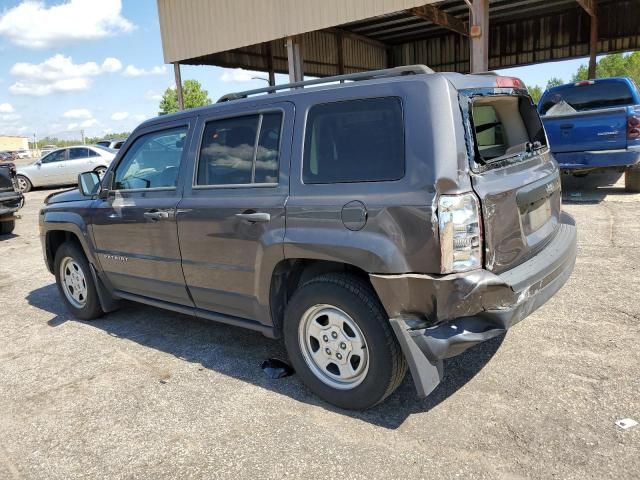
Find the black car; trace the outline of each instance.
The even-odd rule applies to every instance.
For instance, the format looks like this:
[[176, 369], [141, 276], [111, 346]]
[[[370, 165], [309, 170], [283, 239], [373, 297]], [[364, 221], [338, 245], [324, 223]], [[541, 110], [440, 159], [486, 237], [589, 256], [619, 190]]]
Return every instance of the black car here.
[[24, 204], [24, 196], [17, 190], [16, 179], [16, 169], [14, 163], [0, 163], [0, 235], [12, 233], [15, 227], [15, 214]]

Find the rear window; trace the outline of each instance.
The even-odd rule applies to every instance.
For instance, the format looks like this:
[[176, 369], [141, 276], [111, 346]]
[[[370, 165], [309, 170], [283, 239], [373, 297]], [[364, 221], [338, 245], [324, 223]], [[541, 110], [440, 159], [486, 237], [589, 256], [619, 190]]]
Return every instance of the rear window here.
[[472, 101], [471, 112], [475, 142], [479, 163], [486, 163], [503, 158], [532, 152], [546, 146], [546, 138], [542, 123], [534, 106], [529, 97], [525, 96], [503, 95], [478, 96]]
[[308, 184], [342, 183], [388, 181], [397, 180], [403, 177], [405, 168], [404, 147], [404, 133], [401, 99], [393, 97], [339, 102], [317, 105], [310, 109], [307, 120], [303, 169], [303, 181]]
[[587, 84], [580, 86], [571, 86], [548, 92], [542, 98], [540, 104], [540, 111], [542, 115], [557, 115], [568, 114], [588, 110], [628, 105], [633, 104], [633, 98], [631, 90], [627, 84], [623, 82], [597, 82], [593, 84]]

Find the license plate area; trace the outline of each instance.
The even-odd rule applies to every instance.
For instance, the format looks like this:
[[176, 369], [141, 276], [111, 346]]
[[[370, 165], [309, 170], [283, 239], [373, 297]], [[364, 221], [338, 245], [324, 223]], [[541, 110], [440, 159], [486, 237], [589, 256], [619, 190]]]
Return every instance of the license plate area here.
[[550, 199], [546, 198], [538, 205], [534, 209], [529, 211], [526, 216], [526, 229], [528, 233], [534, 233], [545, 225], [550, 219], [552, 213]]

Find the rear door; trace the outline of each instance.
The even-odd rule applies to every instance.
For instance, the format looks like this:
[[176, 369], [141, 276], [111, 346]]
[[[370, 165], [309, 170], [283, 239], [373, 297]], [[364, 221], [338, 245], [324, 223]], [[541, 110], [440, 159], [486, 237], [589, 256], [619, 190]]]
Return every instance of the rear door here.
[[123, 292], [185, 306], [193, 306], [185, 285], [181, 265], [176, 223], [176, 208], [182, 196], [181, 179], [184, 174], [187, 146], [190, 139], [190, 127], [195, 118], [190, 118], [153, 127], [148, 127], [136, 133], [136, 137], [121, 157], [114, 169], [114, 177], [108, 198], [97, 200], [93, 212], [93, 234], [99, 260], [103, 270], [115, 289]]
[[268, 305], [260, 299], [260, 289], [269, 284], [271, 268], [283, 258], [282, 242], [285, 230], [285, 205], [288, 195], [289, 162], [294, 109], [292, 103], [280, 102], [259, 109], [249, 108], [234, 111], [233, 115], [218, 113], [200, 119], [198, 129], [199, 147], [195, 153], [197, 160], [193, 171], [189, 173], [184, 197], [179, 206], [178, 225], [184, 275], [197, 308], [266, 323], [269, 318]]
[[68, 155], [67, 166], [65, 170], [65, 178], [69, 183], [77, 181], [78, 174], [93, 170], [94, 166], [89, 154], [95, 153], [85, 147], [73, 147], [68, 149]]
[[549, 151], [543, 127], [531, 99], [520, 91], [502, 91], [497, 89], [490, 94], [485, 91], [479, 96], [473, 91], [462, 91], [461, 96], [463, 109], [468, 111], [472, 120], [469, 135], [472, 140], [472, 185], [481, 202], [484, 226], [485, 250], [485, 268], [499, 273], [519, 264], [542, 249], [554, 235], [559, 222], [561, 199], [561, 188], [558, 168]]

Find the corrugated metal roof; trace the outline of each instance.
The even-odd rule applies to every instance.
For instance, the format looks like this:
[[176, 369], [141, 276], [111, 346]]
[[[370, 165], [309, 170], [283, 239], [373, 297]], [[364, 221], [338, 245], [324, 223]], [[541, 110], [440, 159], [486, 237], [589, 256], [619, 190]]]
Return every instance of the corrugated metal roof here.
[[[178, 61], [188, 64], [206, 64], [266, 71], [268, 67], [268, 50], [272, 50], [274, 71], [284, 73], [288, 71], [284, 36], [305, 32], [302, 36], [305, 75], [326, 76], [341, 73], [338, 59], [341, 44], [345, 73], [418, 63], [425, 64], [436, 70], [469, 72], [469, 38], [410, 14], [408, 8], [427, 4], [424, 0], [415, 1], [365, 0], [275, 0], [269, 1], [245, 0], [191, 0], [184, 12], [176, 7], [178, 0], [158, 0], [166, 62]], [[588, 56], [589, 50], [590, 18], [575, 0], [490, 0], [489, 67], [495, 69], [547, 61]], [[599, 0], [599, 54], [640, 48], [640, 0]], [[469, 22], [469, 9], [463, 0], [446, 0], [433, 3], [441, 10], [463, 22]], [[236, 14], [230, 25], [225, 23]]]
[[157, 0], [165, 62], [170, 63], [222, 52], [286, 37], [328, 28], [336, 25], [408, 9], [413, 7], [437, 2], [437, 0], [246, 0]]

